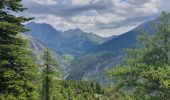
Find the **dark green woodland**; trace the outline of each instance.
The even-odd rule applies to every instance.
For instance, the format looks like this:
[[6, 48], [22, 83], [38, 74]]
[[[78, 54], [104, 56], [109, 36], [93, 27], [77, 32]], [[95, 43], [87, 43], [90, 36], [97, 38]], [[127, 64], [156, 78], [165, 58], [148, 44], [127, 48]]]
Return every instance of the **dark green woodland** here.
[[[34, 18], [28, 18], [16, 15], [27, 9], [23, 7], [21, 0], [0, 0], [0, 100], [170, 100], [170, 14], [164, 12], [150, 25], [155, 29], [147, 31], [143, 30], [134, 31], [136, 32], [140, 33], [137, 35], [132, 35], [133, 31], [128, 33], [133, 38], [132, 41], [127, 42], [127, 44], [113, 45], [113, 48], [111, 42], [117, 42], [122, 37], [116, 37], [111, 41], [100, 46], [95, 47], [78, 57], [77, 55], [82, 52], [75, 51], [82, 46], [77, 46], [70, 52], [74, 52], [74, 56], [68, 54], [64, 54], [64, 61], [68, 63], [72, 62], [70, 69], [66, 68], [70, 74], [69, 74], [67, 78], [62, 77], [67, 74], [62, 69], [59, 61], [63, 58], [54, 56], [54, 53], [51, 47], [42, 49], [39, 59], [35, 53], [30, 47], [31, 46], [29, 39], [24, 36], [23, 33], [31, 31], [25, 27], [25, 23], [33, 19]], [[88, 71], [94, 70], [93, 67], [97, 63], [111, 63], [112, 61], [115, 66], [104, 69], [99, 67], [98, 71], [101, 71], [94, 77], [90, 77], [85, 74]], [[88, 42], [92, 45], [97, 45], [94, 41], [104, 42], [109, 39], [103, 39], [94, 35], [89, 41], [90, 34], [88, 37], [82, 38], [87, 43], [83, 43], [88, 46]], [[131, 42], [136, 42], [133, 39], [137, 39], [136, 45], [130, 46]], [[116, 56], [121, 56], [121, 59], [110, 59]], [[104, 78], [111, 79], [106, 82], [99, 79], [106, 79]], [[120, 51], [121, 46], [124, 46], [124, 52]], [[36, 44], [40, 47], [45, 44]], [[108, 51], [104, 51], [104, 49], [111, 49]], [[73, 39], [71, 43], [76, 43]], [[67, 50], [62, 52], [68, 52], [68, 47]], [[67, 45], [64, 41], [64, 46]], [[80, 30], [76, 29], [79, 33]], [[65, 50], [63, 46], [62, 50]], [[71, 38], [75, 38], [70, 36]], [[91, 39], [95, 38], [95, 40]], [[77, 57], [77, 59], [73, 58]]]

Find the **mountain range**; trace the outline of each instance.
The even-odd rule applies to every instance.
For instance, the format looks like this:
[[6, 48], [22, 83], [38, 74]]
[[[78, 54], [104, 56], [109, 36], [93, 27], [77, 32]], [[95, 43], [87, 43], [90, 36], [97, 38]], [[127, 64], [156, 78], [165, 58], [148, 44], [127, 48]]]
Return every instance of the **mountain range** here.
[[39, 24], [41, 23], [37, 23], [31, 22], [26, 25], [27, 28], [31, 30], [30, 31], [25, 33], [30, 35], [40, 41], [53, 51], [57, 53], [62, 55], [65, 54], [70, 54], [76, 56], [80, 55], [87, 51], [89, 49], [95, 46], [105, 42], [106, 41], [111, 38], [104, 38], [99, 36], [92, 33], [83, 32], [83, 31], [77, 28], [78, 29], [70, 29], [65, 31], [61, 31], [57, 30], [50, 25], [45, 23]]
[[111, 68], [115, 67], [121, 63], [122, 59], [126, 54], [125, 49], [135, 47], [137, 44], [137, 36], [143, 32], [141, 31], [151, 34], [155, 33], [154, 24], [158, 22], [157, 20], [151, 20], [153, 21], [146, 22], [140, 25], [134, 29], [108, 41], [102, 44], [95, 46], [79, 57], [74, 60], [71, 64], [70, 67], [72, 67], [71, 71], [69, 72], [70, 74], [67, 78], [69, 79], [78, 80], [82, 79], [87, 80], [92, 80], [97, 81], [102, 83], [106, 83], [110, 80], [106, 77], [105, 72], [106, 69], [107, 71], [110, 67]]
[[106, 38], [101, 37], [92, 33], [89, 33], [85, 32], [80, 29], [71, 29], [64, 31], [57, 30], [50, 25], [45, 23], [36, 23], [32, 22], [27, 24], [26, 27], [32, 31], [30, 31], [25, 33], [25, 34], [34, 38], [34, 42], [36, 40], [42, 44], [46, 47], [50, 48], [54, 55], [59, 61], [65, 73], [65, 78], [66, 78], [70, 80], [91, 80], [103, 83], [110, 81], [111, 80], [105, 77], [107, 76], [103, 73], [107, 70], [116, 66], [121, 63], [122, 58], [126, 55], [125, 48], [132, 48], [136, 46], [137, 41], [136, 39], [139, 34], [143, 31], [144, 31], [151, 34], [155, 33], [154, 24], [160, 21], [156, 20], [153, 20], [144, 23], [140, 25], [134, 29], [130, 31], [118, 36], [114, 36]]
[[71, 29], [64, 31], [57, 30], [50, 25], [45, 23], [38, 23], [32, 22], [27, 24], [26, 23], [26, 28], [27, 28], [31, 31], [26, 32], [25, 35], [29, 40], [30, 48], [34, 51], [38, 58], [38, 60], [40, 56], [38, 56], [43, 54], [42, 49], [49, 48], [53, 54], [57, 59], [58, 60], [62, 70], [63, 71], [67, 77], [68, 72], [71, 68], [69, 66], [74, 59], [86, 52], [93, 47], [103, 43], [117, 36], [108, 37], [108, 38], [101, 37], [92, 33], [88, 33], [83, 31], [80, 29]]

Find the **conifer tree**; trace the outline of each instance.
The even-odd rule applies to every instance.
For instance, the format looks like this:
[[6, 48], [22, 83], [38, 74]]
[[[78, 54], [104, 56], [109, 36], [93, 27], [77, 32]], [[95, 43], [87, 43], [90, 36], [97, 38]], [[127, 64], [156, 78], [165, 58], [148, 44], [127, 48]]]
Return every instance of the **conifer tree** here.
[[29, 55], [30, 55], [30, 52], [26, 49], [27, 47], [27, 42], [17, 35], [28, 30], [24, 28], [24, 27], [23, 23], [30, 20], [30, 19], [23, 17], [17, 17], [11, 13], [15, 12], [16, 13], [24, 11], [25, 9], [21, 3], [22, 0], [0, 0], [0, 96], [4, 97], [6, 99], [10, 98], [15, 99], [32, 99], [36, 96], [34, 96], [36, 88], [34, 84], [36, 83], [36, 76], [37, 70], [35, 64]]
[[[43, 60], [44, 64], [43, 65], [43, 71], [42, 76], [43, 80], [42, 95], [42, 99], [45, 100], [51, 100], [52, 94], [53, 80], [55, 77], [56, 79], [58, 75], [56, 74], [58, 74], [56, 70], [56, 69], [58, 65], [58, 64], [55, 58], [52, 57], [52, 55], [48, 49], [44, 51]], [[55, 98], [57, 98], [56, 96]]]
[[153, 35], [147, 35], [145, 32], [144, 34], [139, 36], [138, 38], [139, 42], [139, 46], [137, 48], [128, 50], [129, 55], [125, 62], [124, 66], [111, 70], [113, 71], [108, 71], [110, 75], [116, 76], [118, 80], [117, 87], [120, 91], [120, 89], [129, 90], [133, 91], [135, 98], [138, 99], [142, 98], [148, 100], [148, 99], [155, 100], [166, 100], [170, 99], [170, 15], [163, 12], [161, 16], [162, 17], [159, 17], [156, 25], [155, 26], [156, 33]]

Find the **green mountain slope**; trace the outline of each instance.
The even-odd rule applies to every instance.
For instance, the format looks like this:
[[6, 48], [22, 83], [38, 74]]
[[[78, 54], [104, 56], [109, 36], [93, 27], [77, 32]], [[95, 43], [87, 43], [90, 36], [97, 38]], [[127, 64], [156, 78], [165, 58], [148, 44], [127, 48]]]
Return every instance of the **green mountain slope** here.
[[106, 80], [108, 83], [108, 80], [103, 73], [104, 73], [104, 71], [115, 66], [115, 65], [120, 64], [122, 58], [126, 55], [125, 50], [125, 48], [131, 48], [135, 47], [136, 43], [136, 38], [141, 32], [141, 30], [145, 30], [147, 32], [151, 34], [155, 33], [154, 32], [153, 24], [158, 22], [157, 20], [153, 20], [153, 21], [146, 22], [140, 25], [136, 28], [115, 38], [110, 40], [109, 41], [102, 44], [96, 46], [91, 49], [84, 54], [73, 61], [70, 67], [73, 69], [70, 71], [70, 75], [66, 78], [70, 79], [79, 80], [83, 79], [88, 80], [93, 80], [103, 83], [101, 82], [106, 83]]

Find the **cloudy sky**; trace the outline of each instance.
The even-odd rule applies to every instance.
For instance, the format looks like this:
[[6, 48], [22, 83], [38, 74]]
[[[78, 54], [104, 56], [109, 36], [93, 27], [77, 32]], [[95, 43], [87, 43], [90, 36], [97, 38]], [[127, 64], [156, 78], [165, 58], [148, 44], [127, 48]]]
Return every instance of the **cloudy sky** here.
[[155, 17], [159, 15], [161, 11], [165, 11], [169, 12], [170, 10], [170, 0], [23, 0], [24, 5], [29, 9], [23, 13], [24, 15], [29, 16], [35, 17], [35, 21], [39, 23], [46, 23], [50, 24], [54, 27], [59, 30], [64, 30], [62, 31], [72, 28], [79, 28], [87, 32], [92, 32], [99, 35], [107, 37], [108, 36], [121, 34], [132, 29], [138, 25], [146, 21], [154, 19]]

